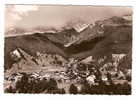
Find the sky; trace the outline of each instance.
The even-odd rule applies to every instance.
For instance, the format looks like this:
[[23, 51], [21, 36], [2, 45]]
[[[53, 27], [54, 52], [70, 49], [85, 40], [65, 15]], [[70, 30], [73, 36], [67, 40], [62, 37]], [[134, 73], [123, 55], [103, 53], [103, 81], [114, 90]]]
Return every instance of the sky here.
[[15, 27], [26, 29], [34, 28], [40, 26], [47, 28], [53, 27], [54, 28], [59, 30], [63, 28], [62, 27], [75, 25], [75, 24], [84, 22], [87, 23], [93, 23], [97, 20], [101, 20], [107, 18], [109, 18], [113, 16], [121, 16], [127, 14], [132, 14], [132, 8], [130, 7], [124, 7], [102, 6], [76, 6], [68, 5], [70, 6], [58, 5], [6, 5], [5, 10], [5, 29], [6, 31], [12, 29], [17, 28]]

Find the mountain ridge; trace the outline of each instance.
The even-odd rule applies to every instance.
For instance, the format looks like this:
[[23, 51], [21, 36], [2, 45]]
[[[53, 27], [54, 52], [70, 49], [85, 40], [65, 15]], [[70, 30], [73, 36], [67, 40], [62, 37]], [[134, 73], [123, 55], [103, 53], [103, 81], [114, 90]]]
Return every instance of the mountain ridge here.
[[[113, 25], [112, 26], [105, 24], [108, 21], [112, 22], [113, 18], [115, 21], [122, 20], [122, 19], [123, 18], [116, 19], [119, 17], [115, 17], [102, 21], [100, 22], [102, 23], [98, 23], [94, 26], [90, 27], [88, 27], [79, 33], [74, 29], [67, 29], [57, 33], [37, 33], [24, 35], [18, 36], [5, 37], [5, 64], [6, 68], [11, 68], [8, 66], [11, 66], [13, 62], [11, 62], [10, 53], [11, 52], [16, 49], [19, 48], [20, 48], [29, 54], [33, 56], [36, 56], [36, 52], [56, 54], [60, 55], [67, 59], [73, 57], [71, 58], [83, 59], [91, 55], [96, 56], [109, 55], [113, 53], [128, 53], [132, 47], [132, 25], [130, 24], [126, 24], [128, 21], [124, 19], [123, 20], [125, 22], [121, 23], [119, 22], [117, 26]], [[69, 44], [67, 43], [72, 43], [66, 47], [65, 45]], [[125, 24], [122, 23], [126, 22], [125, 23]]]

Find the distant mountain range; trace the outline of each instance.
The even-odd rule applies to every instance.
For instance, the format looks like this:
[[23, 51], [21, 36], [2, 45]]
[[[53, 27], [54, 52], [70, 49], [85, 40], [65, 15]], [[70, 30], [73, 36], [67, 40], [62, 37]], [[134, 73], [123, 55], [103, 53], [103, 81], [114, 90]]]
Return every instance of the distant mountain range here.
[[18, 48], [22, 49], [24, 51], [33, 56], [36, 56], [36, 52], [53, 54], [57, 54], [60, 55], [66, 59], [71, 58], [71, 57], [79, 59], [83, 59], [89, 56], [98, 56], [110, 55], [114, 53], [126, 53], [126, 54], [130, 52], [132, 48], [132, 21], [126, 19], [122, 17], [116, 17], [116, 16], [111, 18], [99, 21], [96, 22], [95, 25], [88, 24], [82, 31], [78, 32], [73, 28], [69, 29], [66, 29], [60, 32], [52, 33], [37, 33], [15, 36], [5, 37], [5, 69], [9, 69], [13, 63], [9, 53]]

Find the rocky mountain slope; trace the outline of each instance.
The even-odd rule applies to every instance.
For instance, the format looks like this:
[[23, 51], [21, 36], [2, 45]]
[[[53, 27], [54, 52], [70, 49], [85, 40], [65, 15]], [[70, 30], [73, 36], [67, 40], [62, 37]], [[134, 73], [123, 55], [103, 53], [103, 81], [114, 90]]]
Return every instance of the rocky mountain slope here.
[[66, 59], [73, 57], [74, 58], [83, 59], [92, 55], [93, 56], [99, 56], [110, 55], [114, 53], [126, 53], [126, 54], [131, 51], [132, 45], [132, 22], [128, 20], [121, 17], [113, 17], [111, 18], [96, 22], [95, 25], [88, 24], [88, 27], [87, 27], [83, 30], [81, 32], [77, 32], [74, 28], [64, 30], [60, 32], [54, 33], [37, 33], [26, 35], [17, 36], [5, 37], [5, 69], [7, 69], [11, 68], [11, 67], [14, 62], [13, 62], [11, 56], [10, 58], [10, 53], [16, 49], [19, 48], [21, 49], [30, 55], [34, 57], [36, 57], [36, 52], [51, 54], [57, 54], [65, 58]]
[[58, 46], [60, 45], [56, 45], [58, 44], [51, 41], [45, 36], [41, 35], [38, 33], [30, 35], [14, 36], [16, 37], [9, 37], [5, 38], [5, 55], [4, 60], [5, 58], [4, 62], [5, 60], [5, 67], [6, 69], [11, 67], [11, 66], [13, 63], [12, 58], [10, 56], [10, 52], [14, 51], [15, 49], [19, 48], [23, 50], [29, 54], [33, 56], [36, 56], [36, 52], [45, 53], [54, 54], [58, 54], [64, 57], [67, 57], [65, 52]]

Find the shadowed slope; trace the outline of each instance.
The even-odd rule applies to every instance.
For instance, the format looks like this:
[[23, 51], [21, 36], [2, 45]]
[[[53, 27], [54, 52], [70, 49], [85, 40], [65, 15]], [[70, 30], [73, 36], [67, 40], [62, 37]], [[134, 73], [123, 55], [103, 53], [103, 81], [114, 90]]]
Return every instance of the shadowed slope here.
[[36, 56], [36, 52], [46, 53], [50, 53], [53, 54], [51, 53], [62, 55], [60, 56], [66, 57], [65, 53], [58, 47], [57, 48], [57, 44], [55, 44], [49, 40], [46, 36], [41, 36], [41, 35], [37, 33], [35, 34], [29, 35], [17, 36], [13, 37], [9, 37], [5, 38], [5, 66], [6, 68], [10, 68], [12, 64], [13, 63], [11, 58], [10, 57], [10, 52], [11, 52], [16, 49], [19, 48], [20, 48], [29, 54], [33, 56]]

